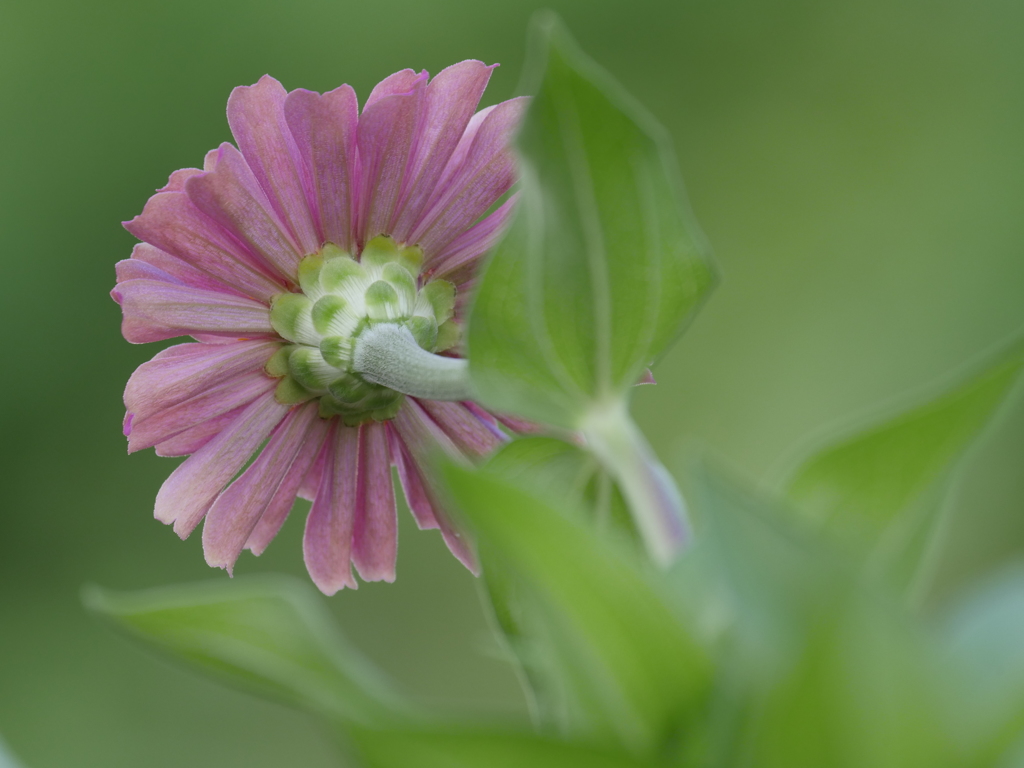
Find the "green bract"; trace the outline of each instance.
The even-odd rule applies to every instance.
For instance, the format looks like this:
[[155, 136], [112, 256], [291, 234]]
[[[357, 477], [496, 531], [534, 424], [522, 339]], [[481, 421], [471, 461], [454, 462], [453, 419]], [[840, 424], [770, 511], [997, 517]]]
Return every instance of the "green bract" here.
[[322, 416], [340, 415], [346, 424], [354, 425], [369, 419], [383, 420], [395, 416], [405, 395], [368, 380], [353, 370], [353, 357], [357, 339], [368, 327], [383, 322], [406, 327], [421, 348], [431, 353], [452, 347], [459, 339], [458, 327], [452, 322], [455, 287], [445, 280], [434, 280], [418, 287], [423, 255], [418, 247], [400, 247], [390, 237], [378, 236], [366, 244], [358, 262], [347, 253], [328, 243], [319, 254], [304, 258], [299, 267], [300, 292], [276, 295], [271, 306], [271, 322], [277, 333], [294, 344], [283, 347], [269, 362], [266, 369], [269, 375], [282, 378], [276, 393], [280, 402], [296, 403], [319, 397]]
[[488, 406], [568, 428], [581, 428], [592, 410], [608, 410], [613, 401], [624, 399], [632, 386], [679, 333], [715, 280], [700, 237], [686, 210], [669, 139], [659, 125], [580, 50], [555, 20], [542, 21], [533, 66], [541, 76], [519, 136], [521, 191], [517, 216], [487, 265], [469, 321], [470, 371], [481, 400]]

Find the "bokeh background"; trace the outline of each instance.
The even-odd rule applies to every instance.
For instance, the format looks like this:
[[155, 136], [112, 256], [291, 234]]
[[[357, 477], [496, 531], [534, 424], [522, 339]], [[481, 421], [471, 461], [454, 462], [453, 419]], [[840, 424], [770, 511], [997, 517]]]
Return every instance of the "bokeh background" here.
[[[326, 90], [349, 81], [364, 98], [376, 81], [404, 66], [437, 70], [464, 57], [501, 62], [485, 100], [492, 104], [515, 92], [533, 0], [425, 2], [421, 0], [178, 0], [169, 4], [131, 0], [0, 0], [0, 323], [5, 345], [0, 431], [0, 733], [29, 767], [332, 766], [337, 759], [328, 736], [303, 715], [219, 687], [137, 648], [84, 613], [78, 598], [83, 582], [124, 589], [227, 576], [206, 569], [197, 537], [184, 543], [151, 518], [153, 496], [175, 461], [125, 453], [120, 396], [127, 375], [158, 348], [130, 346], [119, 337], [119, 310], [109, 298], [114, 262], [129, 255], [133, 240], [121, 227], [175, 168], [200, 164], [205, 151], [230, 138], [223, 110], [231, 88], [270, 72], [289, 86]], [[832, 428], [921, 393], [1024, 325], [1024, 4], [1010, 0], [858, 0], [559, 0], [551, 2], [585, 46], [672, 131], [694, 210], [715, 250], [725, 280], [686, 336], [655, 371], [660, 384], [637, 391], [637, 416], [666, 462], [677, 470], [690, 446], [703, 445], [753, 481], [769, 485], [793, 457]], [[403, 519], [398, 582], [339, 594], [329, 603], [353, 640], [420, 699], [487, 717], [524, 717], [515, 678], [490, 638], [473, 579], [447, 555], [436, 532], [418, 533]], [[937, 595], [1024, 551], [1024, 399], [1020, 397], [970, 459], [958, 485]], [[293, 519], [263, 558], [244, 556], [237, 570], [301, 573], [300, 519]]]

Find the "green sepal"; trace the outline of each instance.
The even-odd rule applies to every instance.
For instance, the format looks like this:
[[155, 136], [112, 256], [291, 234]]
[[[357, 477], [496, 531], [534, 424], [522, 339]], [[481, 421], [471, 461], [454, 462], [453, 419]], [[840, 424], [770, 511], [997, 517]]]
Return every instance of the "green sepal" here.
[[449, 319], [438, 327], [437, 338], [435, 347], [433, 351], [438, 352], [445, 351], [454, 347], [459, 344], [462, 338], [462, 329], [460, 324], [453, 320]]
[[399, 263], [403, 265], [414, 277], [420, 274], [424, 260], [424, 255], [422, 249], [418, 246], [406, 246], [399, 249]]
[[422, 289], [421, 293], [430, 303], [434, 311], [435, 317], [439, 325], [444, 323], [452, 317], [454, 310], [455, 294], [456, 290], [454, 284], [445, 280], [433, 280]]
[[394, 319], [398, 316], [400, 308], [398, 294], [389, 282], [378, 280], [373, 283], [367, 288], [365, 296], [367, 316], [372, 320], [377, 321]]
[[326, 386], [328, 382], [324, 375], [323, 367], [324, 359], [317, 348], [301, 346], [294, 350], [289, 358], [289, 373], [298, 383], [307, 389], [315, 391], [322, 391]]
[[298, 331], [303, 315], [310, 312], [313, 303], [304, 295], [295, 293], [281, 293], [272, 298], [270, 313], [270, 320], [273, 327], [281, 336], [291, 341], [299, 342]]
[[333, 336], [322, 339], [319, 346], [321, 354], [328, 363], [339, 368], [343, 368], [347, 367], [351, 359], [354, 346], [353, 339], [340, 336]]
[[422, 349], [432, 352], [435, 350], [438, 338], [438, 326], [435, 320], [431, 317], [415, 316], [405, 322], [405, 326], [409, 329], [417, 343]]
[[302, 386], [291, 377], [287, 376], [280, 381], [275, 390], [275, 397], [277, 401], [283, 404], [295, 404], [305, 402], [315, 397], [315, 395]]
[[333, 243], [326, 243], [322, 248], [320, 254], [325, 260], [332, 260], [338, 258], [345, 258], [352, 259], [351, 254]]
[[306, 257], [300, 261], [298, 269], [298, 277], [300, 286], [303, 292], [307, 294], [318, 291], [320, 287], [320, 274], [324, 264], [324, 258], [320, 255], [312, 255]]
[[389, 420], [395, 417], [403, 404], [405, 397], [404, 395], [400, 395], [391, 402], [388, 406], [375, 410], [370, 414], [375, 421], [381, 422]]
[[270, 376], [275, 378], [279, 378], [288, 374], [288, 359], [291, 353], [296, 347], [292, 345], [284, 345], [277, 350], [268, 360], [264, 368], [266, 373]]
[[372, 386], [352, 375], [348, 375], [333, 381], [328, 387], [329, 393], [338, 401], [348, 406], [361, 402], [372, 393]]
[[384, 235], [380, 235], [371, 239], [364, 247], [360, 255], [360, 262], [366, 265], [382, 266], [390, 263], [399, 261], [401, 257], [398, 246], [392, 238]]
[[316, 301], [311, 310], [311, 318], [314, 328], [318, 333], [325, 334], [329, 332], [330, 325], [337, 315], [345, 311], [347, 304], [343, 298], [335, 294], [328, 294]]
[[365, 271], [362, 266], [346, 254], [342, 254], [327, 260], [320, 273], [320, 283], [322, 290], [330, 292], [335, 291], [345, 279], [353, 276], [365, 277]]
[[398, 263], [390, 263], [385, 266], [382, 272], [382, 278], [391, 284], [405, 300], [405, 303], [411, 308], [415, 302], [417, 294], [417, 288], [416, 281], [412, 274], [402, 265]]

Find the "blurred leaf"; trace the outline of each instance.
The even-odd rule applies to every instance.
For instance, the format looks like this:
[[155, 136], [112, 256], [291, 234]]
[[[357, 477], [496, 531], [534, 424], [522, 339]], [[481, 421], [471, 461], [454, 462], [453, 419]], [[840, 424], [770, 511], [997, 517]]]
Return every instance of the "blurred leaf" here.
[[281, 577], [263, 577], [161, 588], [133, 593], [113, 593], [91, 585], [84, 592], [85, 605], [132, 635], [208, 673], [249, 690], [305, 708], [338, 721], [368, 725], [392, 722], [406, 710], [378, 671], [342, 638], [319, 597], [303, 582]]
[[451, 499], [477, 534], [486, 571], [493, 562], [500, 568], [502, 597], [507, 596], [509, 584], [515, 589], [516, 602], [498, 604], [499, 618], [513, 637], [528, 638], [528, 651], [547, 657], [532, 668], [558, 670], [550, 678], [563, 687], [566, 723], [593, 738], [615, 740], [634, 753], [649, 754], [663, 748], [702, 704], [709, 685], [708, 659], [634, 560], [576, 516], [563, 514], [546, 501], [487, 470], [472, 471], [449, 465], [442, 470]]
[[701, 461], [692, 464], [688, 473], [690, 498], [698, 517], [694, 545], [681, 556], [666, 575], [687, 614], [693, 616], [709, 637], [724, 639], [753, 682], [776, 675], [781, 665], [792, 658], [801, 641], [807, 614], [829, 599], [829, 591], [836, 587], [841, 563], [838, 555], [799, 526], [792, 513], [750, 491], [722, 471]]
[[691, 477], [690, 494], [698, 514], [695, 544], [669, 574], [686, 610], [707, 633], [718, 636], [720, 678], [704, 763], [712, 765], [755, 765], [759, 768], [870, 768], [950, 765], [954, 754], [946, 734], [932, 657], [933, 647], [888, 595], [870, 584], [856, 565], [828, 536], [803, 527], [788, 510], [749, 491], [720, 471], [697, 463]]
[[909, 621], [899, 602], [860, 583], [853, 583], [846, 594], [840, 593], [806, 625], [806, 642], [795, 665], [761, 703], [753, 723], [750, 751], [758, 768], [938, 768], [965, 765], [949, 732], [938, 684], [942, 673], [924, 636]]
[[653, 768], [652, 764], [639, 761], [629, 756], [584, 745], [563, 742], [527, 734], [491, 732], [358, 731], [355, 736], [367, 768], [576, 768]]
[[0, 768], [23, 768], [22, 765], [7, 748], [2, 739], [0, 739]]
[[686, 210], [669, 139], [653, 118], [577, 47], [560, 23], [548, 13], [535, 26], [532, 68], [537, 86], [519, 138], [522, 186], [518, 211], [509, 231], [490, 258], [471, 311], [468, 342], [471, 374], [482, 401], [495, 408], [543, 422], [576, 429], [590, 410], [624, 398], [648, 365], [669, 346], [711, 287], [715, 279], [697, 231]]
[[952, 719], [964, 739], [979, 753], [979, 764], [996, 764], [996, 759], [1008, 752], [1024, 733], [1024, 564], [1019, 563], [988, 579], [973, 589], [949, 609], [941, 621], [941, 635], [947, 656], [948, 680], [953, 684], [956, 704]]
[[812, 520], [861, 536], [870, 544], [879, 544], [887, 561], [902, 569], [906, 580], [913, 576], [927, 551], [944, 489], [954, 466], [987, 425], [1017, 379], [1024, 364], [1024, 344], [1018, 341], [959, 386], [926, 404], [830, 446], [807, 460], [788, 484], [787, 497]]

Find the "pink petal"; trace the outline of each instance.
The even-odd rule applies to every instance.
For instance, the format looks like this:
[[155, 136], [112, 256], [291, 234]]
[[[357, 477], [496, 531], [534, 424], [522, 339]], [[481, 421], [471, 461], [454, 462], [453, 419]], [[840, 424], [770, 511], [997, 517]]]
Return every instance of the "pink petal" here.
[[308, 90], [296, 90], [287, 95], [284, 107], [285, 115], [298, 150], [311, 174], [310, 206], [317, 213], [322, 241], [333, 243], [346, 250], [353, 251], [355, 244], [353, 225], [355, 198], [355, 176], [358, 105], [354, 90], [350, 86], [344, 85], [323, 95]]
[[321, 591], [330, 596], [345, 587], [358, 588], [352, 573], [350, 560], [354, 521], [361, 511], [357, 509], [358, 497], [358, 429], [343, 426], [336, 418], [333, 433], [328, 439], [328, 452], [325, 460], [324, 471], [318, 491], [307, 519], [303, 541], [304, 558], [311, 578]]
[[652, 385], [656, 384], [656, 381], [651, 370], [648, 367], [644, 372], [644, 373], [638, 381], [636, 385]]
[[457, 237], [432, 259], [428, 271], [432, 276], [448, 280], [457, 284], [469, 279], [476, 270], [480, 258], [493, 248], [502, 237], [515, 209], [517, 195], [513, 195], [495, 211]]
[[270, 322], [268, 308], [259, 302], [231, 294], [205, 290], [157, 280], [139, 279], [121, 282], [112, 293], [123, 309], [122, 335], [131, 343], [146, 343], [199, 332], [235, 338], [275, 334]]
[[357, 137], [360, 162], [360, 201], [358, 211], [358, 230], [361, 245], [378, 234], [390, 234], [410, 156], [413, 149], [426, 86], [426, 72], [415, 79], [409, 92], [390, 95], [374, 100], [372, 95], [359, 120]]
[[429, 75], [425, 70], [418, 73], [411, 69], [405, 69], [390, 75], [374, 87], [364, 106], [364, 112], [377, 102], [389, 96], [410, 93], [420, 81], [428, 79]]
[[409, 398], [389, 425], [395, 436], [392, 440], [392, 459], [395, 463], [408, 504], [421, 528], [432, 527], [431, 522], [435, 522], [451, 552], [474, 574], [479, 574], [479, 566], [470, 546], [452, 524], [436, 500], [437, 494], [429, 485], [417, 463], [425, 459], [429, 452], [439, 447], [454, 456], [461, 456], [457, 448], [415, 401]]
[[365, 581], [394, 581], [397, 552], [397, 515], [385, 424], [370, 421], [360, 426], [360, 503], [356, 506], [362, 513], [356, 517], [354, 525], [352, 559], [360, 576]]
[[155, 453], [162, 457], [175, 457], [188, 455], [194, 453], [233, 422], [247, 406], [241, 406], [236, 409], [220, 415], [187, 430], [155, 446]]
[[314, 422], [319, 420], [317, 407], [314, 403], [292, 409], [277, 427], [259, 456], [242, 475], [220, 494], [206, 516], [202, 536], [206, 561], [210, 566], [225, 568], [231, 573], [234, 565], [252, 531], [273, 501], [308, 439]]
[[479, 418], [461, 403], [424, 400], [417, 400], [417, 402], [435, 423], [452, 441], [462, 453], [479, 456], [489, 453], [503, 441], [484, 425]]
[[[184, 191], [172, 190], [156, 194], [148, 200], [142, 214], [123, 224], [125, 228], [138, 238], [189, 263], [196, 268], [236, 288], [243, 294], [268, 304], [272, 296], [286, 289], [283, 276], [276, 273], [273, 266], [234, 239], [212, 219], [201, 212], [192, 202]], [[198, 172], [180, 180], [187, 185], [187, 180], [201, 177], [204, 172]]]
[[299, 487], [298, 496], [308, 501], [313, 501], [316, 497], [322, 477], [327, 455], [327, 451], [323, 450], [315, 457], [311, 466], [302, 480]]
[[174, 530], [181, 538], [186, 538], [203, 517], [218, 494], [243, 466], [285, 415], [290, 407], [277, 402], [271, 389], [247, 407], [230, 426], [222, 431], [179, 466], [165, 481], [156, 498], [155, 517], [165, 523], [174, 523]]
[[[331, 422], [318, 418], [312, 422], [303, 443], [259, 520], [245, 543], [245, 547], [257, 555], [261, 554], [277, 534], [287, 518], [294, 504], [300, 485], [309, 474], [318, 470], [322, 474], [322, 464], [317, 467], [316, 458], [324, 454], [323, 448], [330, 429]], [[311, 404], [307, 407], [315, 411], [318, 406]], [[319, 473], [317, 479], [319, 485]]]
[[264, 341], [237, 341], [224, 345], [210, 345], [198, 343], [189, 343], [173, 346], [159, 353], [151, 360], [139, 366], [129, 380], [125, 390], [124, 399], [127, 410], [140, 419], [177, 404], [235, 377], [262, 370], [266, 362], [281, 345]]
[[[464, 232], [506, 192], [516, 180], [515, 159], [511, 149], [511, 140], [527, 102], [523, 97], [498, 104], [485, 114], [474, 134], [469, 130], [453, 156], [440, 182], [426, 214], [417, 225], [409, 240], [418, 243], [428, 255], [440, 253], [454, 240]], [[473, 140], [466, 147], [470, 134]]]
[[273, 266], [277, 273], [295, 282], [299, 260], [309, 253], [299, 247], [289, 233], [239, 151], [225, 142], [219, 148], [213, 170], [190, 178], [186, 182], [186, 193], [196, 207], [219, 224], [248, 249]]
[[201, 169], [191, 168], [186, 168], [172, 172], [166, 185], [156, 192], [179, 191], [183, 191], [185, 183], [191, 176], [202, 173]]
[[398, 217], [390, 233], [401, 242], [406, 241], [412, 229], [424, 213], [424, 208], [436, 190], [436, 185], [461, 138], [488, 83], [493, 67], [474, 60], [468, 60], [448, 67], [433, 78], [427, 86], [413, 150], [406, 171]]
[[285, 101], [288, 93], [277, 80], [265, 74], [256, 85], [236, 87], [229, 96], [227, 111], [230, 128], [249, 167], [279, 216], [287, 225], [289, 231], [303, 254], [319, 251], [322, 241], [317, 224], [314, 220], [309, 203], [312, 198], [313, 186], [310, 173], [299, 152], [285, 117]]
[[262, 372], [254, 372], [234, 378], [219, 386], [206, 390], [195, 396], [144, 419], [134, 418], [130, 429], [128, 453], [132, 453], [162, 443], [184, 432], [250, 403], [266, 391], [276, 386], [276, 382]]
[[154, 279], [177, 283], [203, 289], [242, 296], [246, 295], [235, 287], [192, 266], [185, 261], [163, 251], [147, 243], [139, 243], [134, 246], [131, 258], [118, 262], [115, 266], [117, 283], [133, 279]]

